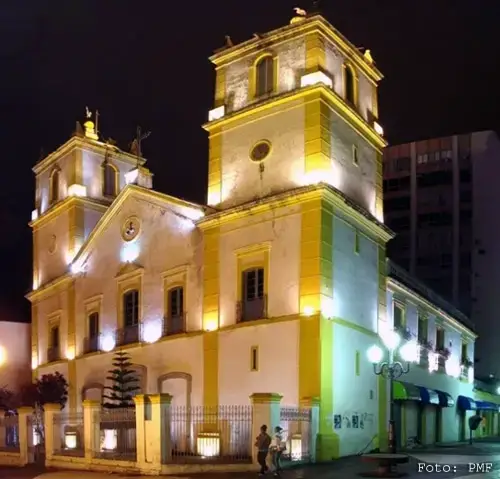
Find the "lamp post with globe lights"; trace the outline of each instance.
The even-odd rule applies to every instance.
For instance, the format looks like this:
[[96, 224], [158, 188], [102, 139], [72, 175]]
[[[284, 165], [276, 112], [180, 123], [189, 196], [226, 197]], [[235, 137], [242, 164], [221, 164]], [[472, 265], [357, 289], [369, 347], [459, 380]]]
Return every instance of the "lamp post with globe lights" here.
[[[383, 377], [389, 379], [390, 397], [388, 440], [389, 452], [396, 453], [396, 446], [394, 420], [394, 408], [393, 385], [394, 380], [409, 372], [411, 363], [418, 360], [419, 346], [416, 341], [408, 341], [400, 347], [401, 339], [400, 335], [394, 330], [389, 330], [380, 336], [389, 353], [388, 360], [384, 361], [384, 351], [379, 346], [375, 345], [371, 346], [368, 351], [368, 359], [373, 365], [375, 374]], [[395, 360], [396, 352], [403, 361], [403, 362]]]

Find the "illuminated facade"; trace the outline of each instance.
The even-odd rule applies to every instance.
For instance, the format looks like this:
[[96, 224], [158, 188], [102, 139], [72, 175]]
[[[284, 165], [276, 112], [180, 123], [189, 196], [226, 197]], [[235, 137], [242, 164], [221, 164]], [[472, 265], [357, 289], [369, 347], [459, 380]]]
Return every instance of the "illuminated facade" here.
[[[364, 355], [380, 328], [389, 325], [385, 244], [393, 236], [382, 221], [382, 129], [377, 123], [377, 83], [381, 78], [368, 51], [362, 54], [321, 16], [296, 17], [288, 26], [220, 51], [211, 58], [217, 74], [215, 104], [204, 127], [209, 135], [208, 207], [188, 203], [153, 190], [148, 170], [132, 156], [99, 141], [92, 124], [87, 122], [85, 136], [75, 137], [35, 167], [37, 178], [37, 211], [32, 222], [35, 249], [34, 290], [29, 296], [33, 306], [32, 358], [35, 375], [57, 370], [66, 375], [70, 383], [69, 408], [79, 408], [83, 399], [100, 397], [114, 349], [127, 348], [141, 376], [143, 392], [169, 392], [177, 405], [247, 404], [253, 392], [276, 392], [283, 396], [283, 405], [318, 397], [320, 401], [320, 456], [328, 458], [357, 453], [371, 439], [382, 444], [386, 433], [386, 396]], [[367, 416], [366, 427], [333, 429], [333, 417], [355, 414]]]
[[6, 314], [2, 307], [0, 323], [0, 388], [6, 388], [12, 392], [16, 392], [23, 386], [30, 382], [30, 338], [31, 336], [29, 323], [12, 321], [5, 318]]

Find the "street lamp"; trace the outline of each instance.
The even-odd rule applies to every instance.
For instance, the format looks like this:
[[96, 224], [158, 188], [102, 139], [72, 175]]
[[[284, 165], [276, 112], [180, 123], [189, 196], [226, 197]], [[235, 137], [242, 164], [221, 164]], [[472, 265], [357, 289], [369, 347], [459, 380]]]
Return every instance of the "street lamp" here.
[[388, 436], [389, 444], [389, 453], [396, 453], [396, 447], [394, 421], [394, 408], [393, 385], [393, 380], [397, 379], [403, 375], [408, 373], [410, 369], [410, 363], [418, 360], [419, 346], [416, 341], [408, 341], [399, 348], [399, 355], [404, 362], [397, 361], [393, 358], [401, 342], [401, 336], [394, 330], [389, 330], [380, 336], [389, 353], [389, 357], [387, 361], [383, 360], [384, 356], [384, 352], [379, 346], [375, 345], [371, 346], [367, 352], [369, 361], [373, 363], [374, 371], [376, 375], [380, 375], [389, 380], [390, 394], [390, 411]]

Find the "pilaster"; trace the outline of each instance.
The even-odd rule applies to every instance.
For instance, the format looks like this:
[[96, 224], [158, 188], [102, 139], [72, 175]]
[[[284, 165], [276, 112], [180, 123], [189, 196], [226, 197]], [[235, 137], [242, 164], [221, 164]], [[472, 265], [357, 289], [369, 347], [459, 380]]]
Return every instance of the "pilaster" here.
[[100, 401], [90, 400], [84, 400], [83, 403], [84, 425], [84, 441], [85, 459], [87, 463], [91, 462], [95, 451], [98, 451], [100, 446], [100, 429], [99, 424], [96, 424], [96, 419], [98, 419], [98, 414], [101, 408], [101, 404]]
[[19, 465], [24, 466], [33, 462], [33, 455], [31, 452], [33, 445], [33, 428], [30, 420], [33, 415], [33, 408], [29, 407], [20, 407], [18, 410], [18, 420], [19, 428], [18, 426], [20, 450], [20, 460]]
[[61, 409], [60, 404], [55, 404], [49, 403], [44, 405], [44, 420], [45, 442], [45, 448], [46, 460], [49, 461], [53, 458], [54, 454], [55, 446], [61, 444], [60, 428], [54, 428], [54, 418], [56, 414], [60, 413]]

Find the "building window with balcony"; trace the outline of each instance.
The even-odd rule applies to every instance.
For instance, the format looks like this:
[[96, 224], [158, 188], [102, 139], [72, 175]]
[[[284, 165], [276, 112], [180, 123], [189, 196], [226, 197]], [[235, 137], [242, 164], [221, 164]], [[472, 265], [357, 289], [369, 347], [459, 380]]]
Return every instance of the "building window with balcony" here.
[[239, 315], [240, 321], [249, 321], [261, 319], [266, 316], [265, 307], [266, 307], [264, 289], [264, 268], [256, 268], [247, 270], [242, 273], [242, 300], [240, 306], [241, 310]]
[[121, 333], [121, 337], [118, 338], [118, 342], [122, 344], [131, 344], [139, 341], [139, 305], [140, 297], [137, 289], [127, 291], [123, 295], [123, 329]]
[[355, 106], [356, 102], [356, 86], [355, 82], [356, 82], [355, 74], [351, 66], [345, 64], [344, 69], [344, 89], [345, 101], [351, 105], [351, 106]]
[[255, 96], [257, 97], [265, 95], [270, 93], [273, 91], [274, 83], [274, 61], [271, 55], [262, 58], [256, 63], [255, 67], [256, 75]]
[[109, 197], [116, 196], [117, 192], [117, 180], [118, 174], [117, 170], [113, 165], [109, 163], [105, 163], [103, 167], [103, 196]]
[[427, 318], [424, 314], [419, 312], [418, 317], [418, 328], [417, 337], [419, 344], [423, 345], [427, 343], [428, 339], [428, 329]]
[[59, 184], [60, 178], [59, 171], [60, 170], [56, 169], [51, 173], [49, 183], [49, 205], [52, 205], [56, 203], [59, 199]]
[[445, 332], [443, 328], [437, 326], [436, 331], [436, 352], [439, 354], [438, 359], [438, 366], [443, 367], [445, 366], [446, 359], [445, 354]]
[[50, 330], [49, 345], [48, 353], [47, 358], [48, 362], [56, 361], [60, 359], [60, 330], [58, 325], [56, 326], [52, 326]]
[[184, 332], [185, 328], [184, 315], [184, 291], [183, 287], [174, 287], [167, 292], [167, 312], [165, 320], [165, 334], [178, 334]]
[[98, 342], [99, 342], [99, 312], [93, 312], [88, 315], [88, 322], [87, 326], [88, 330], [85, 347], [85, 353], [95, 352], [98, 351], [99, 346]]
[[403, 305], [399, 304], [400, 303], [393, 302], [393, 326], [394, 330], [400, 330], [404, 329], [405, 323], [404, 318], [404, 309]]

